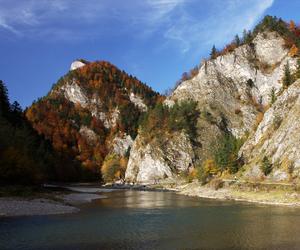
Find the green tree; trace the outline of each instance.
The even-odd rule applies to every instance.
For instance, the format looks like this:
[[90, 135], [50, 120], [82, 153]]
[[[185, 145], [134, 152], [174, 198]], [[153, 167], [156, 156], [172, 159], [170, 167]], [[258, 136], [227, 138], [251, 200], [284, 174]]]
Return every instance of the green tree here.
[[263, 172], [265, 176], [269, 175], [271, 173], [272, 169], [272, 165], [269, 160], [267, 156], [264, 156], [264, 157], [260, 166], [261, 171]]
[[216, 59], [217, 57], [217, 50], [214, 44], [213, 46], [210, 54], [211, 58], [212, 59]]
[[292, 73], [291, 75], [289, 63], [288, 61], [285, 66], [283, 81], [283, 86], [286, 88], [292, 84], [293, 80]]
[[221, 172], [225, 170], [229, 170], [230, 173], [236, 173], [238, 170], [240, 166], [238, 158], [238, 152], [243, 143], [242, 139], [238, 139], [233, 136], [232, 134], [228, 133], [227, 134], [220, 136], [217, 140], [212, 147], [214, 160], [217, 165], [218, 168]]
[[238, 34], [236, 34], [235, 37], [235, 43], [238, 47], [241, 43], [241, 42]]
[[0, 116], [7, 116], [9, 114], [10, 110], [10, 105], [8, 95], [8, 91], [6, 86], [4, 82], [0, 80]]

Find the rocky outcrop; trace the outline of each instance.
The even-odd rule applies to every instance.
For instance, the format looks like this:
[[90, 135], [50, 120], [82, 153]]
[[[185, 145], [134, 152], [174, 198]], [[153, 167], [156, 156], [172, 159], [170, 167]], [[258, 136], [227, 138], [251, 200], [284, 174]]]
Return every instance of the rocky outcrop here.
[[133, 144], [130, 155], [125, 177], [126, 181], [131, 183], [148, 184], [156, 183], [164, 179], [173, 179], [177, 177], [177, 175], [188, 170], [193, 167], [194, 155], [193, 149], [189, 138], [183, 133], [174, 133], [170, 138], [159, 138], [164, 141], [157, 142], [157, 140], [150, 142], [145, 142], [141, 136], [139, 135]]
[[133, 142], [133, 140], [129, 134], [128, 136], [125, 132], [125, 134], [118, 136], [115, 137], [113, 141], [113, 152], [118, 155], [123, 156], [125, 156], [128, 152], [132, 146]]
[[88, 106], [88, 100], [84, 92], [81, 88], [76, 82], [74, 79], [72, 82], [69, 82], [63, 86], [62, 86], [61, 90], [63, 91], [65, 98], [74, 103], [74, 104], [78, 104], [82, 106], [84, 108]]
[[138, 96], [133, 93], [132, 92], [129, 96], [131, 102], [133, 102], [140, 110], [144, 112], [148, 110], [148, 108], [143, 101], [141, 97]]
[[[255, 131], [245, 143], [240, 151], [240, 155], [243, 155], [246, 165], [245, 177], [258, 178], [263, 176], [259, 168], [263, 157], [268, 157], [274, 168], [268, 178], [275, 181], [282, 181], [287, 180], [291, 177], [298, 177], [300, 173], [300, 161], [299, 157], [300, 153], [300, 128], [299, 124], [300, 110], [300, 80], [298, 80], [281, 94], [278, 97], [276, 101], [265, 113], [263, 119]], [[257, 169], [255, 173], [253, 173], [253, 169]]]
[[76, 61], [72, 62], [72, 63], [70, 67], [70, 71], [72, 71], [82, 67], [86, 65], [86, 64], [80, 61]]
[[265, 105], [269, 103], [269, 96], [273, 87], [278, 92], [282, 86], [281, 82], [284, 72], [284, 67], [288, 61], [292, 72], [296, 66], [296, 59], [289, 57], [289, 50], [284, 47], [284, 39], [275, 32], [265, 32], [257, 35], [252, 44], [247, 44], [236, 48], [233, 52], [220, 56], [213, 60], [206, 61], [200, 68], [198, 75], [190, 80], [181, 83], [167, 101], [170, 105], [172, 101], [192, 99], [198, 102], [200, 107], [207, 110], [215, 117], [225, 116], [228, 127], [234, 136], [240, 137], [244, 135], [246, 131], [250, 131], [254, 124], [257, 113], [257, 107], [261, 104]]
[[[289, 64], [292, 73], [297, 69], [297, 59], [290, 56], [289, 51], [285, 46], [285, 40], [276, 32], [267, 31], [257, 35], [252, 42], [238, 47], [231, 52], [205, 62], [201, 66], [197, 75], [189, 80], [182, 82], [164, 102], [167, 106], [172, 106], [176, 101], [193, 100], [197, 102], [201, 114], [197, 122], [198, 134], [198, 146], [193, 148], [182, 138], [172, 141], [158, 145], [154, 143], [142, 143], [143, 139], [141, 134], [133, 145], [126, 175], [127, 181], [142, 183], [148, 183], [169, 177], [174, 177], [178, 172], [187, 170], [193, 163], [194, 154], [198, 162], [203, 162], [209, 155], [212, 145], [221, 134], [229, 131], [233, 136], [241, 138], [250, 135], [240, 152], [240, 156], [245, 162], [245, 170], [241, 175], [245, 178], [256, 179], [265, 177], [259, 167], [264, 156], [269, 157], [274, 169], [267, 179], [274, 181], [285, 181], [300, 174], [300, 161], [298, 157], [300, 153], [300, 128], [296, 122], [300, 115], [300, 98], [298, 98], [300, 90], [300, 80], [287, 89], [283, 91], [283, 79], [286, 65]], [[270, 95], [273, 90], [278, 100], [265, 112], [271, 104]], [[264, 118], [261, 122], [257, 119], [258, 115]], [[179, 157], [171, 159], [175, 154]]]
[[86, 126], [81, 126], [80, 130], [79, 131], [80, 134], [85, 137], [88, 143], [92, 145], [96, 144], [96, 143], [98, 139], [98, 137], [96, 133], [91, 129]]

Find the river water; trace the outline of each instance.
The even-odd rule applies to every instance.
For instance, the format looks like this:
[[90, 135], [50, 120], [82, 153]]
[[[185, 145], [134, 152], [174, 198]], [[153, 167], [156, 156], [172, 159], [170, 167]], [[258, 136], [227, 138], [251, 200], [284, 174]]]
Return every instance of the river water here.
[[37, 216], [0, 219], [0, 250], [12, 249], [16, 250], [21, 249], [51, 250], [58, 249], [76, 250], [99, 249], [285, 249], [300, 249], [300, 209], [295, 208], [255, 205], [245, 203], [218, 201], [188, 197], [169, 192], [155, 192], [122, 190], [105, 193], [106, 198], [97, 200], [81, 206], [81, 211], [75, 214], [48, 216]]

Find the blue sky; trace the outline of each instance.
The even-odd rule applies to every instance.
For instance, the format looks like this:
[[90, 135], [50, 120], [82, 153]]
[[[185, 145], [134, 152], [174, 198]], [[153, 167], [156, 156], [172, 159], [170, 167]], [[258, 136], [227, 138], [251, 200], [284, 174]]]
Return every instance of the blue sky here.
[[287, 20], [293, 19], [298, 23], [299, 0], [148, 0], [0, 0], [0, 79], [5, 81], [9, 89], [11, 101], [18, 100], [23, 107], [31, 104], [34, 99], [44, 96], [58, 79], [68, 71], [71, 62], [77, 58], [83, 58], [91, 61], [98, 60], [107, 60], [151, 86], [155, 90], [161, 92], [170, 87], [179, 79], [183, 72], [200, 63], [201, 59], [207, 56], [213, 44], [220, 48], [225, 44], [231, 41], [235, 34], [242, 33], [243, 29], [250, 29], [266, 14], [275, 15]]

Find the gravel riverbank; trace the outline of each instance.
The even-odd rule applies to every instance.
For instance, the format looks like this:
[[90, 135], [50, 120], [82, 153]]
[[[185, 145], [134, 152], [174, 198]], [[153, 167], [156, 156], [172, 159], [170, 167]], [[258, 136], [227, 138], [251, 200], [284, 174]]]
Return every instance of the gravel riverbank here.
[[268, 205], [287, 206], [296, 207], [300, 207], [300, 193], [296, 191], [277, 189], [264, 190], [260, 189], [254, 190], [249, 190], [245, 189], [235, 186], [219, 188], [217, 190], [211, 187], [205, 186], [201, 186], [198, 182], [180, 185], [170, 189], [170, 190], [175, 191], [179, 194], [204, 198], [223, 200], [230, 200], [261, 204]]
[[81, 190], [79, 186], [77, 190], [67, 189], [66, 187], [67, 192], [51, 192], [51, 190], [48, 192], [40, 194], [41, 193], [34, 193], [28, 197], [18, 197], [12, 196], [4, 197], [0, 197], [0, 217], [24, 216], [43, 215], [50, 215], [71, 213], [75, 213], [80, 211], [79, 205], [86, 203], [92, 202], [93, 200], [106, 198], [106, 196], [100, 194], [99, 189], [91, 188], [84, 188]]
[[10, 217], [13, 216], [17, 216], [40, 215], [44, 215], [61, 214], [78, 212], [80, 210], [75, 207], [67, 205], [47, 199], [35, 199], [31, 200], [22, 198], [15, 198], [9, 197], [11, 198], [0, 198], [0, 216]]

